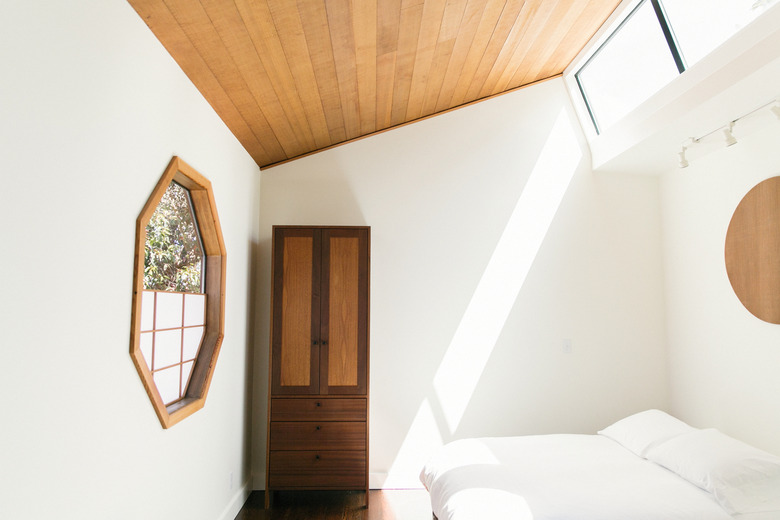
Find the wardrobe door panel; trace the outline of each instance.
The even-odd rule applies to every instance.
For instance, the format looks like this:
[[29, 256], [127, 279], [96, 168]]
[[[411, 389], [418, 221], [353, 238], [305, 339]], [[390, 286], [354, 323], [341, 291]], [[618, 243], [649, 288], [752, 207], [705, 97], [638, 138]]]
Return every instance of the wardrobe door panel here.
[[284, 394], [316, 394], [319, 388], [319, 331], [320, 239], [318, 231], [290, 229], [275, 234], [275, 269], [281, 268], [282, 274], [274, 276], [274, 311], [273, 364], [272, 391], [275, 395]]
[[328, 368], [327, 381], [330, 386], [356, 386], [358, 382], [357, 358], [358, 354], [358, 260], [359, 242], [358, 238], [332, 237], [330, 241], [329, 289], [328, 307], [329, 311], [328, 358]]
[[323, 229], [322, 260], [322, 306], [321, 327], [324, 342], [321, 351], [320, 392], [324, 394], [366, 394], [367, 311], [368, 267], [368, 233], [362, 229]]

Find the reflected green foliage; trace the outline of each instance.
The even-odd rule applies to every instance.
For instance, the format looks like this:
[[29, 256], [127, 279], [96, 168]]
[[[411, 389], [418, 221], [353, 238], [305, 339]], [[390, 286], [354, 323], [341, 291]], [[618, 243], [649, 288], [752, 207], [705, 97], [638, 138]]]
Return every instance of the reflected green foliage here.
[[203, 255], [196, 226], [193, 215], [187, 190], [173, 181], [166, 191], [146, 228], [146, 239], [144, 273], [144, 288], [149, 290], [200, 293], [201, 289]]

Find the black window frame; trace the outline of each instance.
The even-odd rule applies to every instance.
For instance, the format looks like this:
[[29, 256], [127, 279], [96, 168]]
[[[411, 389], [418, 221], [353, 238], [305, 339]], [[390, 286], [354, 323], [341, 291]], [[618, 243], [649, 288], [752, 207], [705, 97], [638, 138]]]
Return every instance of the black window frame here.
[[602, 129], [600, 128], [588, 97], [579, 75], [591, 62], [612, 40], [615, 35], [624, 28], [625, 25], [638, 10], [645, 5], [646, 2], [650, 1], [668, 47], [680, 75], [688, 69], [683, 55], [672, 28], [661, 0], [640, 0], [622, 20], [620, 23], [578, 69], [574, 75], [577, 86], [585, 104], [588, 113], [597, 135], [601, 134]]

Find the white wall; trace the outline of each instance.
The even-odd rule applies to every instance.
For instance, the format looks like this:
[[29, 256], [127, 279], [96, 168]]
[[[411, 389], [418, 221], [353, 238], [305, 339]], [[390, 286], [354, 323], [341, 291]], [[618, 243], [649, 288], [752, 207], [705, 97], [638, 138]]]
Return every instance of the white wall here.
[[672, 408], [676, 414], [699, 427], [716, 427], [731, 435], [769, 451], [780, 454], [780, 348], [780, 326], [761, 321], [744, 308], [733, 291], [726, 272], [724, 254], [726, 232], [733, 213], [742, 198], [752, 187], [767, 178], [780, 175], [780, 121], [765, 109], [736, 124], [735, 133], [739, 143], [726, 148], [717, 134], [707, 154], [692, 148], [689, 168], [667, 171], [662, 178], [662, 196], [668, 339], [670, 347]]
[[[67, 2], [6, 0], [0, 18], [0, 62], [4, 63], [0, 88], [0, 253], [4, 273], [0, 301], [2, 332], [3, 374], [0, 378], [0, 517], [7, 519], [232, 519], [248, 490], [249, 345], [253, 245], [257, 240], [257, 167], [128, 4], [124, 1], [76, 0]], [[172, 155], [178, 155], [212, 181], [228, 254], [225, 338], [205, 408], [167, 431], [161, 428], [128, 353], [135, 220]]]
[[[260, 281], [255, 392], [253, 468], [256, 488], [264, 487], [266, 420], [271, 225], [275, 224], [372, 225], [370, 466], [372, 487], [420, 486], [416, 475], [433, 445], [463, 436], [595, 431], [622, 416], [649, 407], [668, 407], [657, 178], [592, 174], [583, 136], [575, 120], [562, 80], [555, 80], [289, 163], [262, 172]], [[572, 353], [563, 352], [565, 339], [570, 340]]]
[[[724, 249], [727, 226], [740, 199], [759, 181], [780, 174], [780, 122], [770, 113], [768, 104], [780, 94], [780, 8], [777, 4], [643, 104], [619, 124], [591, 140], [598, 171], [614, 171], [627, 176], [648, 171], [660, 177], [667, 339], [670, 367], [671, 412], [698, 427], [716, 427], [733, 436], [780, 455], [780, 378], [776, 377], [780, 366], [780, 327], [760, 321], [743, 308], [731, 288], [725, 269]], [[735, 120], [734, 134], [740, 142], [726, 149], [720, 128]], [[679, 151], [685, 143], [690, 167], [680, 170], [676, 165]], [[691, 145], [689, 137], [701, 138], [699, 143]]]

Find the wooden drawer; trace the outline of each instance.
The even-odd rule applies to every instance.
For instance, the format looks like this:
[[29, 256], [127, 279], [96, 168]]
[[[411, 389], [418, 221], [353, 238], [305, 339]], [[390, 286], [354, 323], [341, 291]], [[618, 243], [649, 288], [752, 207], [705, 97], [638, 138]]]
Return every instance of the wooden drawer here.
[[316, 422], [327, 421], [366, 421], [367, 415], [367, 399], [353, 398], [331, 398], [327, 399], [315, 398], [294, 399], [290, 398], [273, 398], [271, 402], [271, 421], [312, 421]]
[[269, 489], [276, 489], [362, 489], [366, 487], [366, 456], [364, 451], [270, 451], [270, 460]]
[[312, 422], [271, 422], [270, 450], [366, 450], [366, 422]]

